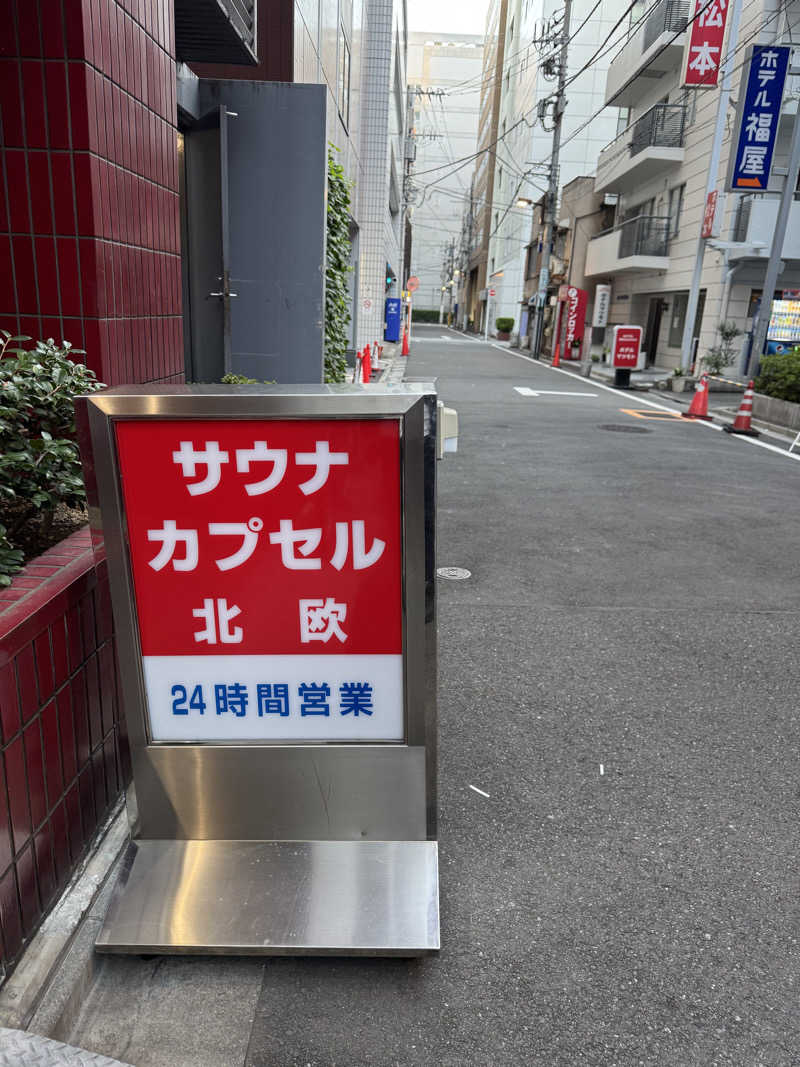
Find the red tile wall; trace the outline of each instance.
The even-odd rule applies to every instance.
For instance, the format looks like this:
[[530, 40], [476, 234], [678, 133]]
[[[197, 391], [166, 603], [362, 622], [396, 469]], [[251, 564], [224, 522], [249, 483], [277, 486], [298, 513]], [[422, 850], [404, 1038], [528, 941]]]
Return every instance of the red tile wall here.
[[32, 336], [64, 338], [87, 351], [86, 361], [106, 384], [183, 380], [180, 251], [173, 8], [170, 0], [0, 0], [0, 105], [2, 176], [0, 203], [0, 327]]
[[0, 953], [7, 972], [67, 883], [129, 777], [128, 747], [118, 699], [116, 661], [106, 565], [96, 567], [87, 527], [28, 564], [0, 599]]

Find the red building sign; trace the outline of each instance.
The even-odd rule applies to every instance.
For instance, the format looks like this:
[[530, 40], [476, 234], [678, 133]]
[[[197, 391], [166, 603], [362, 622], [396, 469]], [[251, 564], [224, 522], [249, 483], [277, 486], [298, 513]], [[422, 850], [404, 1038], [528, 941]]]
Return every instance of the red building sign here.
[[728, 10], [728, 0], [695, 0], [686, 53], [684, 60], [684, 75], [683, 84], [688, 87], [713, 87], [717, 85]]
[[395, 420], [120, 421], [115, 426], [151, 740], [397, 740], [403, 737], [402, 628], [402, 555], [399, 423]]
[[[565, 354], [568, 358], [573, 354], [572, 341], [583, 342], [586, 314], [588, 299], [588, 292], [570, 285], [566, 292], [566, 302], [565, 311], [566, 325]], [[574, 352], [576, 359], [580, 356], [581, 348], [577, 346]]]
[[707, 194], [707, 196], [702, 225], [701, 236], [704, 238], [708, 238], [714, 235], [714, 226], [717, 206], [718, 192], [715, 190]]
[[613, 345], [613, 367], [617, 369], [635, 369], [637, 365], [641, 346], [642, 330], [641, 326], [616, 326], [614, 330]]

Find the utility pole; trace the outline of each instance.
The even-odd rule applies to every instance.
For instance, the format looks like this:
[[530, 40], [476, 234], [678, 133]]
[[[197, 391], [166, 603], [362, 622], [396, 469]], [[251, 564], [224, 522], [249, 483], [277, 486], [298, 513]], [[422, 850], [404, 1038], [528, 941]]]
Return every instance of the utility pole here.
[[[760, 305], [753, 324], [752, 345], [748, 374], [751, 379], [757, 375], [770, 320], [773, 296], [780, 271], [783, 247], [789, 216], [800, 171], [800, 115], [795, 115], [792, 134], [788, 170], [785, 180], [773, 234], [770, 255], [767, 267]], [[795, 74], [799, 71], [793, 65], [790, 69], [789, 74]]]
[[[708, 203], [708, 197], [716, 188], [723, 139], [726, 131], [726, 123], [735, 63], [735, 51], [738, 39], [742, 0], [732, 0], [729, 12], [729, 31], [726, 49], [725, 69], [722, 74], [715, 127], [705, 193], [704, 204]], [[692, 360], [694, 325], [697, 312], [706, 241], [702, 234], [702, 222], [696, 250], [694, 270], [687, 303], [682, 339], [681, 366], [684, 372], [688, 371]]]
[[541, 338], [550, 277], [549, 271], [551, 250], [556, 221], [559, 181], [559, 163], [562, 117], [566, 105], [565, 94], [567, 75], [571, 12], [571, 0], [565, 0], [564, 17], [561, 32], [561, 43], [558, 72], [558, 84], [555, 102], [552, 146], [547, 194], [545, 194], [543, 243], [535, 310], [535, 320], [533, 332], [533, 353], [536, 358], [540, 357]]

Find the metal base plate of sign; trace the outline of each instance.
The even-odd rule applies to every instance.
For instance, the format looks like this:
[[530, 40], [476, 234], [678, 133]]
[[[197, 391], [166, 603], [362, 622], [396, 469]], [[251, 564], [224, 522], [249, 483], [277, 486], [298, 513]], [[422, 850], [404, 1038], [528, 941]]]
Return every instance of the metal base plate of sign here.
[[141, 840], [130, 844], [104, 926], [95, 946], [99, 952], [278, 955], [307, 954], [418, 956], [439, 949], [438, 876], [437, 842], [422, 841], [360, 842], [167, 841]]
[[437, 401], [431, 383], [407, 382], [400, 386], [236, 386], [119, 387], [80, 399], [78, 421], [96, 554], [108, 567], [132, 772], [127, 801], [132, 838], [96, 948], [105, 953], [417, 956], [439, 949], [436, 775], [435, 492]]

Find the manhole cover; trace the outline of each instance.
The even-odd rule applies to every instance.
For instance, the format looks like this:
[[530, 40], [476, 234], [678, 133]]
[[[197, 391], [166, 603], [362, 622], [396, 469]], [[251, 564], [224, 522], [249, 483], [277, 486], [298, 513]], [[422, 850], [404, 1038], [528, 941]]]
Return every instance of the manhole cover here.
[[470, 578], [472, 576], [470, 571], [463, 568], [455, 567], [441, 567], [437, 569], [438, 577], [451, 580], [462, 580]]
[[613, 432], [630, 433], [642, 434], [651, 433], [652, 431], [643, 427], [621, 424], [602, 424], [598, 427], [602, 430]]

